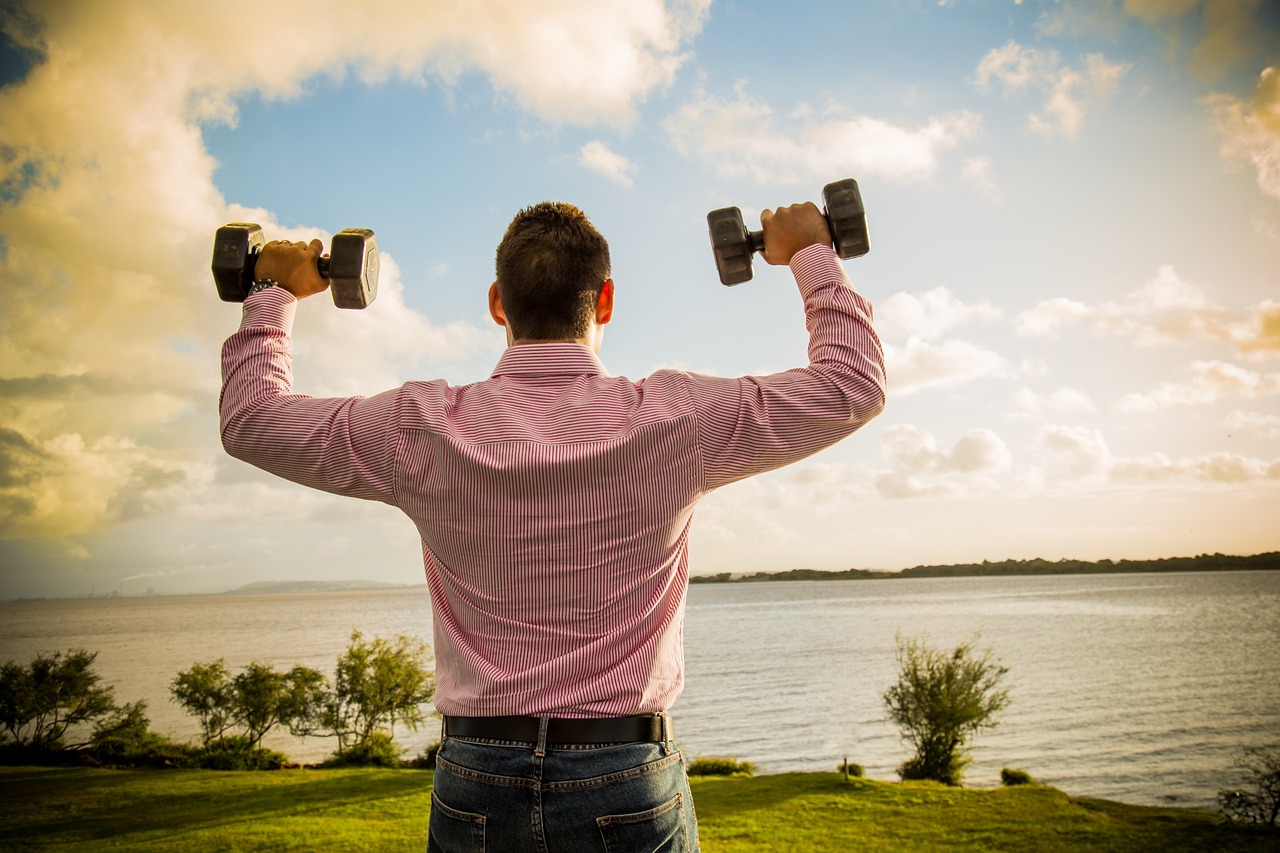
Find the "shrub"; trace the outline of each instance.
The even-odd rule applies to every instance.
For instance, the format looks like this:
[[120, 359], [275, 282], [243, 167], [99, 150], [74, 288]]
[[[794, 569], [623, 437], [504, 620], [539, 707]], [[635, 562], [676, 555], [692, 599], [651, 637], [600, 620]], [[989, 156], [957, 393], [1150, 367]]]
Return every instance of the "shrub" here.
[[865, 770], [863, 766], [854, 762], [849, 762], [846, 757], [842, 762], [837, 769], [847, 777], [860, 778], [864, 776]]
[[1231, 823], [1253, 825], [1275, 826], [1280, 815], [1280, 745], [1267, 748], [1256, 747], [1247, 750], [1235, 760], [1234, 765], [1246, 771], [1252, 784], [1252, 790], [1234, 789], [1223, 789], [1218, 792], [1218, 803], [1225, 818]]
[[441, 745], [438, 741], [429, 745], [416, 757], [406, 762], [406, 766], [413, 769], [435, 769], [436, 765], [436, 759]]
[[389, 733], [375, 730], [359, 742], [335, 754], [323, 763], [323, 767], [379, 767], [394, 768], [402, 766], [402, 758], [403, 749], [397, 745]]
[[204, 769], [233, 771], [252, 770], [278, 770], [288, 762], [287, 756], [279, 752], [253, 745], [247, 737], [236, 735], [225, 737], [207, 749], [196, 753], [198, 766]]
[[1024, 770], [1007, 768], [1001, 769], [1001, 785], [1006, 786], [1032, 785], [1036, 784], [1031, 775]]
[[980, 729], [996, 726], [995, 715], [1009, 703], [1009, 693], [998, 685], [1008, 670], [994, 661], [990, 649], [979, 654], [975, 650], [976, 639], [962, 643], [949, 653], [929, 648], [922, 641], [897, 639], [898, 681], [882, 695], [890, 720], [898, 726], [904, 739], [914, 746], [915, 754], [900, 766], [898, 772], [903, 780], [934, 780], [949, 785], [960, 785], [964, 769], [970, 761], [966, 748], [969, 739]]
[[739, 761], [731, 756], [714, 756], [712, 757], [698, 757], [687, 766], [687, 774], [691, 776], [752, 776], [756, 766], [750, 761]]

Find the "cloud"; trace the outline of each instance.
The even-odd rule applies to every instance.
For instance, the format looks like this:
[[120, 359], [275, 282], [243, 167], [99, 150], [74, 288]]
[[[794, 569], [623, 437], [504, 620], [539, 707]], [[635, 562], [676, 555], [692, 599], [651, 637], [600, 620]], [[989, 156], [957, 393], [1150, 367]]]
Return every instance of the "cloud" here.
[[1012, 463], [1010, 451], [1002, 439], [990, 430], [981, 428], [970, 430], [949, 449], [942, 449], [931, 433], [917, 426], [904, 424], [890, 427], [883, 433], [882, 448], [889, 467], [875, 474], [874, 481], [879, 497], [888, 500], [959, 495], [991, 492], [999, 487], [993, 475], [1009, 470]]
[[993, 81], [999, 81], [1006, 96], [1028, 90], [1044, 92], [1045, 98], [1040, 112], [1029, 113], [1028, 121], [1029, 128], [1037, 133], [1074, 138], [1081, 132], [1087, 111], [1108, 102], [1118, 87], [1119, 82], [1128, 69], [1127, 65], [1108, 62], [1102, 54], [1090, 54], [1085, 57], [1083, 67], [1075, 68], [1063, 64], [1056, 52], [1024, 47], [1012, 40], [1002, 47], [993, 49], [980, 60], [975, 72], [975, 83], [981, 90], [990, 91]]
[[1193, 379], [1184, 383], [1164, 383], [1151, 392], [1125, 395], [1119, 402], [1119, 410], [1129, 412], [1149, 412], [1180, 406], [1210, 405], [1227, 398], [1253, 399], [1280, 394], [1280, 373], [1266, 374], [1247, 370], [1233, 364], [1217, 361], [1202, 361], [1192, 364]]
[[579, 152], [579, 163], [588, 169], [602, 175], [623, 186], [632, 186], [634, 182], [632, 176], [638, 168], [632, 161], [614, 152], [602, 142], [594, 140], [583, 145]]
[[[373, 2], [326, 6], [322, 13], [301, 2], [223, 4], [216, 9], [122, 0], [111, 2], [31, 3], [2, 18], [7, 35], [42, 58], [23, 79], [0, 90], [0, 274], [7, 300], [0, 317], [0, 477], [0, 537], [72, 536], [146, 513], [179, 512], [188, 495], [213, 486], [219, 453], [214, 422], [218, 344], [236, 325], [236, 309], [216, 302], [207, 272], [213, 227], [250, 216], [279, 236], [323, 236], [317, 229], [281, 229], [269, 211], [245, 211], [221, 197], [201, 131], [212, 123], [235, 124], [237, 100], [255, 92], [267, 99], [299, 97], [315, 78], [353, 75], [370, 84], [392, 77], [450, 85], [464, 73], [484, 73], [497, 92], [548, 122], [627, 124], [643, 96], [672, 83], [688, 41], [707, 20], [708, 0], [554, 0], [530, 5], [483, 0], [469, 4]], [[437, 325], [405, 306], [398, 268], [386, 254], [378, 301], [366, 312], [338, 312], [314, 299], [302, 305], [298, 322], [317, 334], [299, 345], [298, 383], [317, 393], [343, 393], [398, 384], [415, 365], [447, 363], [488, 347], [498, 333], [464, 324]]]
[[1142, 346], [1203, 341], [1229, 344], [1245, 355], [1280, 352], [1280, 303], [1267, 299], [1241, 312], [1234, 312], [1213, 303], [1202, 289], [1181, 279], [1171, 266], [1162, 266], [1151, 280], [1120, 302], [1108, 302], [1092, 305], [1061, 297], [1045, 301], [1017, 316], [1015, 321], [1018, 334], [1034, 337], [1053, 337], [1064, 327], [1083, 325], [1098, 335], [1127, 338]]
[[1231, 413], [1223, 422], [1223, 427], [1230, 431], [1256, 434], [1268, 439], [1280, 439], [1280, 415], [1236, 410]]
[[1144, 483], [1178, 481], [1210, 485], [1214, 484], [1233, 485], [1272, 481], [1280, 481], [1280, 460], [1269, 461], [1223, 452], [1218, 452], [1201, 457], [1172, 458], [1160, 453], [1115, 461], [1108, 472], [1112, 481], [1118, 483]]
[[761, 182], [828, 180], [834, 175], [878, 176], [890, 179], [926, 178], [938, 170], [941, 153], [978, 134], [982, 118], [968, 111], [938, 116], [912, 127], [834, 107], [819, 115], [804, 106], [781, 118], [768, 103], [750, 98], [740, 84], [731, 100], [721, 100], [705, 93], [681, 107], [663, 124], [677, 150], [711, 165], [719, 173], [728, 177], [747, 176]]
[[1001, 376], [1008, 372], [1007, 361], [999, 354], [963, 340], [953, 339], [935, 344], [913, 336], [902, 346], [884, 345], [887, 371], [892, 395], [907, 395], [929, 388], [952, 386], [986, 376]]
[[1051, 471], [1064, 472], [1072, 477], [1094, 479], [1104, 477], [1111, 463], [1111, 453], [1099, 430], [1080, 427], [1069, 427], [1052, 425], [1041, 428], [1038, 435], [1039, 446], [1059, 464], [1050, 466]]
[[1228, 165], [1235, 168], [1247, 165], [1254, 169], [1259, 190], [1268, 195], [1280, 200], [1280, 66], [1269, 66], [1262, 71], [1252, 100], [1248, 101], [1230, 95], [1216, 94], [1206, 99], [1222, 139], [1220, 154]]
[[920, 294], [900, 292], [878, 302], [876, 306], [876, 328], [883, 339], [912, 336], [928, 340], [936, 339], [951, 329], [972, 322], [992, 322], [1003, 318], [1003, 312], [985, 300], [972, 305], [964, 303], [945, 286], [939, 286]]

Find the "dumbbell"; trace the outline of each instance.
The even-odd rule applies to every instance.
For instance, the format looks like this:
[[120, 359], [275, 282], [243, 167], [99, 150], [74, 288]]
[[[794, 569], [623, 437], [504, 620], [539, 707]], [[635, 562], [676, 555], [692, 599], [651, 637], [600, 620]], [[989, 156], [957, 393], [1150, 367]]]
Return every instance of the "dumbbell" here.
[[[753, 276], [752, 261], [753, 254], [764, 249], [763, 231], [747, 231], [739, 207], [712, 210], [707, 217], [709, 233], [716, 265], [722, 285], [731, 286], [750, 280]], [[854, 179], [845, 179], [827, 184], [823, 189], [824, 211], [837, 255], [841, 258], [859, 257], [869, 252], [869, 240], [864, 206], [857, 183]]]
[[[337, 233], [331, 239], [329, 256], [318, 258], [318, 273], [329, 280], [334, 304], [340, 308], [363, 309], [376, 299], [379, 268], [379, 259], [374, 232], [368, 229], [351, 228]], [[265, 243], [261, 227], [252, 223], [230, 223], [216, 230], [211, 269], [219, 296], [224, 301], [243, 303], [254, 280], [255, 265]]]

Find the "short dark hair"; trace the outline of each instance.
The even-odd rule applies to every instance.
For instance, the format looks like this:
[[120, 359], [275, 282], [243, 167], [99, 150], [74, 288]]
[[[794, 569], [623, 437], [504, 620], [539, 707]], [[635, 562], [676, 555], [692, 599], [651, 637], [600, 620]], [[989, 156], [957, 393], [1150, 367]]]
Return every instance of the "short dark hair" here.
[[496, 251], [496, 278], [503, 309], [513, 337], [527, 340], [561, 340], [578, 338], [585, 335], [606, 279], [611, 276], [608, 243], [577, 206], [562, 202], [543, 202], [520, 211], [510, 223]]

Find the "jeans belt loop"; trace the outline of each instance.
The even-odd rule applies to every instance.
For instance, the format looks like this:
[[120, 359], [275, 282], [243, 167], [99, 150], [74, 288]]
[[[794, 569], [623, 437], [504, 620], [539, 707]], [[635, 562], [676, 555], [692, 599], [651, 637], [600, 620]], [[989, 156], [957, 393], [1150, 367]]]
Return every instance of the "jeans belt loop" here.
[[550, 722], [549, 717], [539, 717], [539, 723], [537, 741], [535, 747], [535, 755], [539, 758], [545, 757], [548, 731]]

